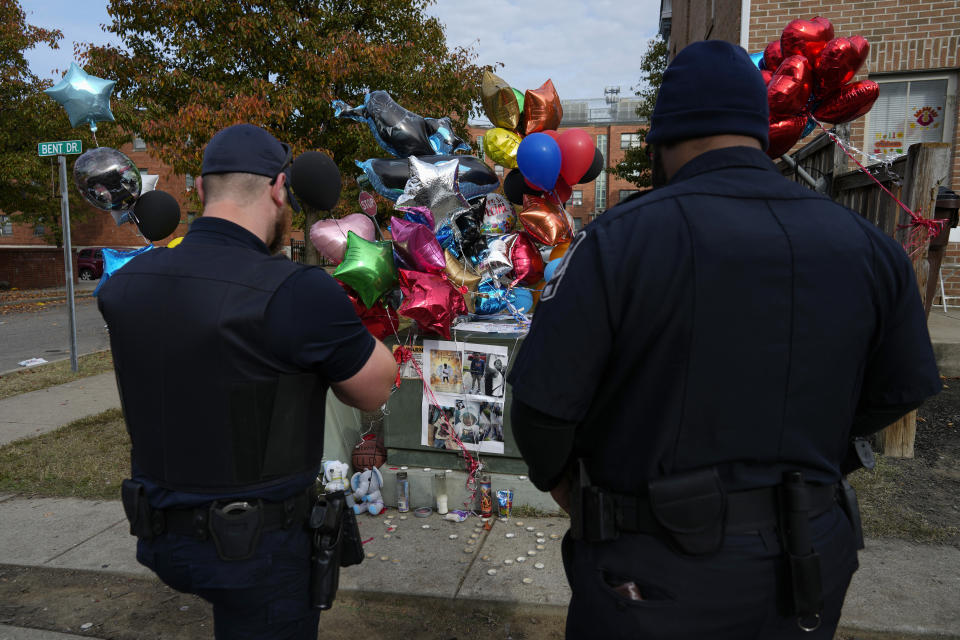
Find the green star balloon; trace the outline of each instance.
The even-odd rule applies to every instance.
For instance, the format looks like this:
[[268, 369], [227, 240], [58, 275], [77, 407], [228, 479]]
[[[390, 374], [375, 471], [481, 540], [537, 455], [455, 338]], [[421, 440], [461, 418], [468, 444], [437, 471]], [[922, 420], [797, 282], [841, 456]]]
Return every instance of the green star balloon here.
[[374, 242], [368, 241], [351, 231], [348, 231], [344, 259], [334, 272], [333, 276], [356, 291], [366, 307], [371, 308], [382, 295], [394, 287], [398, 280], [398, 274], [393, 258], [392, 242]]

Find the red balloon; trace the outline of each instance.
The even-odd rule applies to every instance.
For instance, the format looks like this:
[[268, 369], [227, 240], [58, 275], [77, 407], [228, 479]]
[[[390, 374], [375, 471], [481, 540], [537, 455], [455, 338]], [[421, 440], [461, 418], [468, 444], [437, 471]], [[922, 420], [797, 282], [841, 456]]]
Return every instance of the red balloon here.
[[562, 177], [557, 180], [554, 190], [561, 204], [568, 201], [572, 193], [572, 188]]
[[769, 85], [769, 84], [773, 77], [773, 72], [765, 69], [764, 68], [761, 72], [765, 85]]
[[812, 90], [813, 73], [812, 66], [804, 56], [794, 55], [785, 59], [774, 74], [767, 88], [767, 92], [771, 119], [779, 119], [784, 116], [799, 114], [805, 107]]
[[816, 119], [833, 124], [839, 124], [851, 121], [867, 113], [879, 96], [879, 87], [877, 83], [869, 80], [863, 80], [845, 86], [827, 97], [813, 113]]
[[764, 50], [763, 55], [764, 69], [770, 71], [771, 73], [777, 69], [782, 62], [784, 57], [781, 48], [781, 43], [779, 39], [769, 43]]
[[396, 311], [381, 301], [377, 303], [371, 308], [367, 308], [361, 301], [356, 291], [344, 284], [340, 283], [353, 304], [355, 312], [369, 332], [377, 338], [381, 340], [390, 335], [394, 335], [399, 326], [399, 319]]
[[400, 289], [403, 295], [403, 301], [398, 311], [400, 315], [413, 319], [425, 333], [437, 333], [449, 341], [451, 324], [456, 317], [468, 313], [463, 294], [452, 286], [446, 278], [439, 275], [399, 269]]
[[540, 132], [549, 136], [559, 143], [560, 138], [562, 133], [554, 129], [548, 129]]
[[513, 243], [510, 250], [510, 258], [513, 265], [515, 278], [528, 285], [533, 285], [543, 279], [544, 261], [539, 251], [526, 232], [521, 232]]
[[829, 41], [834, 38], [834, 28], [828, 19], [819, 16], [811, 20], [792, 20], [783, 31], [780, 40], [782, 53], [785, 58], [794, 55], [804, 55], [811, 64], [815, 64], [819, 55]]
[[563, 131], [560, 135], [558, 142], [561, 153], [561, 175], [567, 184], [576, 184], [582, 178], [593, 163], [595, 151], [595, 145], [593, 137], [582, 129], [575, 128]]
[[778, 158], [789, 150], [799, 139], [807, 123], [808, 119], [807, 115], [796, 115], [784, 119], [775, 121], [770, 123], [769, 136], [769, 146], [766, 153], [770, 158]]
[[850, 38], [835, 38], [826, 45], [818, 58], [816, 66], [816, 86], [815, 91], [818, 96], [826, 96], [850, 81], [861, 67], [869, 52], [869, 44], [866, 39], [859, 36], [854, 36]]

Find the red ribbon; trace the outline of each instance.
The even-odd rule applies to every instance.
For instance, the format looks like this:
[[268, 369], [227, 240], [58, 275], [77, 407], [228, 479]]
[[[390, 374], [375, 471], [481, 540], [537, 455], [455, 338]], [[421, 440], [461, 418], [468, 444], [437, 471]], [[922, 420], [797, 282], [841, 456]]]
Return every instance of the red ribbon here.
[[[911, 249], [916, 246], [917, 250], [932, 237], [938, 235], [942, 230], [947, 220], [943, 219], [927, 219], [922, 217], [922, 207], [919, 213], [914, 212], [881, 183], [876, 177], [849, 152], [845, 146], [833, 132], [827, 130], [820, 122], [816, 121], [818, 126], [830, 137], [853, 162], [902, 208], [911, 217], [911, 223], [896, 226], [900, 229], [910, 229], [904, 249], [912, 256]], [[918, 237], [926, 232], [926, 236], [922, 238]]]

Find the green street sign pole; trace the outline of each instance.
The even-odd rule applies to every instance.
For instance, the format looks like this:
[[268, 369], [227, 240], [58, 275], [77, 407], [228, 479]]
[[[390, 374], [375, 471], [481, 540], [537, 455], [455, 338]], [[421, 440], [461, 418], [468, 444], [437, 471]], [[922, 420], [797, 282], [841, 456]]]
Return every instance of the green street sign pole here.
[[66, 155], [58, 155], [62, 223], [66, 285], [66, 296], [69, 319], [69, 329], [71, 366], [72, 372], [78, 372], [78, 365], [76, 319], [74, 291], [74, 276], [72, 254], [69, 209], [69, 201], [67, 185]]

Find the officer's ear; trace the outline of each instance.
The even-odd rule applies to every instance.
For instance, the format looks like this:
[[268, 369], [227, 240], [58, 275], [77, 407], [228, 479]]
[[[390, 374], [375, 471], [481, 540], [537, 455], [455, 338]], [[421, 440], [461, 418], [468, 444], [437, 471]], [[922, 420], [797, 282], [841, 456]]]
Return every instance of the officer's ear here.
[[194, 184], [201, 206], [205, 206], [205, 194], [203, 180], [203, 176], [196, 176]]
[[287, 178], [286, 173], [280, 173], [274, 180], [270, 182], [270, 196], [274, 203], [279, 208], [283, 208], [287, 203], [287, 196], [285, 186]]

